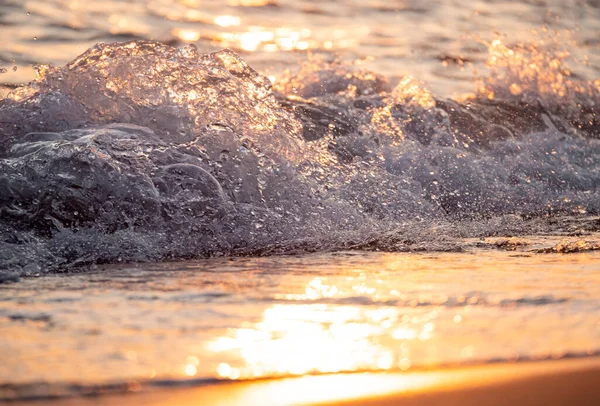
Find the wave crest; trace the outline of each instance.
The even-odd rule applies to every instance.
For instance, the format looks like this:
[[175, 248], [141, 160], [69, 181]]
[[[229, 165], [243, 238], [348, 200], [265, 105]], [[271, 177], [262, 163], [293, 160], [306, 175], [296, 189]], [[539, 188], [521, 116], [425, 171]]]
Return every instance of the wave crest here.
[[[419, 82], [409, 76], [392, 88], [386, 79], [353, 65], [319, 60], [303, 66], [296, 74], [289, 73], [273, 86], [229, 49], [201, 56], [193, 46], [178, 48], [146, 41], [97, 45], [64, 67], [41, 66], [36, 80], [0, 102], [0, 223], [0, 268], [7, 270], [49, 270], [80, 263], [151, 260], [221, 254], [287, 252], [299, 249], [333, 249], [354, 246], [384, 247], [391, 230], [397, 239], [445, 250], [453, 237], [503, 233], [488, 219], [499, 216], [540, 217], [599, 212], [600, 145], [597, 132], [598, 84], [565, 76], [560, 86], [547, 88], [548, 74], [539, 71], [535, 77], [521, 71], [530, 65], [529, 48], [491, 50], [509, 61], [495, 60], [504, 73], [489, 77], [480, 95], [464, 102], [436, 98]], [[548, 64], [554, 81], [562, 65]], [[516, 82], [522, 92], [510, 91]]]

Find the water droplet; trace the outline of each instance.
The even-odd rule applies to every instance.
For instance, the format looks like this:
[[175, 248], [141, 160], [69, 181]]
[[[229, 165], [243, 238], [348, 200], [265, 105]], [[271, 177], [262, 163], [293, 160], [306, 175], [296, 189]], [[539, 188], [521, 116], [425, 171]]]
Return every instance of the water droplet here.
[[242, 137], [244, 138], [240, 139], [240, 146], [239, 150], [241, 153], [245, 153], [250, 152], [250, 151], [252, 144], [252, 140], [247, 137]]

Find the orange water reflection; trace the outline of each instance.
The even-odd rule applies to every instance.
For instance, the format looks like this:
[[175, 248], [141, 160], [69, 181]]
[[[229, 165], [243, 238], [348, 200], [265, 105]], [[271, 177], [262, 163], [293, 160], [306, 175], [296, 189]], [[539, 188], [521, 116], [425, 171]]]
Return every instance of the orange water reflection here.
[[[261, 0], [132, 0], [128, 1], [104, 0], [90, 2], [79, 0], [30, 0], [0, 5], [0, 17], [5, 40], [0, 46], [1, 68], [9, 69], [1, 77], [1, 81], [13, 84], [27, 82], [33, 78], [32, 63], [50, 63], [63, 65], [99, 41], [110, 42], [138, 38], [150, 39], [170, 43], [196, 43], [203, 53], [226, 47], [249, 51], [258, 55], [247, 55], [253, 66], [262, 71], [280, 71], [297, 63], [278, 51], [341, 51], [346, 59], [374, 57], [373, 70], [395, 81], [412, 73], [439, 96], [473, 93], [471, 68], [479, 70], [485, 61], [485, 48], [476, 38], [491, 40], [493, 32], [508, 33], [505, 43], [509, 47], [517, 41], [543, 46], [541, 39], [532, 29], [569, 32], [577, 44], [565, 43], [576, 63], [572, 63], [573, 74], [569, 77], [596, 77], [599, 58], [596, 38], [600, 9], [588, 1], [567, 2], [556, 0], [541, 2], [502, 2], [459, 0], [451, 2], [435, 0], [424, 3], [416, 0], [391, 2], [351, 0], [332, 2]], [[513, 81], [511, 93], [527, 93], [527, 87]], [[555, 91], [561, 93], [561, 84]]]
[[[327, 49], [334, 47], [334, 40], [321, 41], [314, 38], [311, 30], [307, 28], [300, 28], [300, 29], [284, 27], [274, 28], [259, 26], [249, 26], [244, 30], [237, 32], [224, 32], [218, 33], [211, 37], [216, 46], [230, 47], [247, 51], [255, 51], [260, 50], [268, 52], [299, 50], [315, 49], [321, 47]], [[338, 48], [350, 47], [355, 43], [351, 40], [345, 39], [340, 39], [335, 42], [335, 46]], [[214, 20], [218, 25], [225, 26]]]
[[[240, 328], [229, 329], [228, 334], [213, 341], [207, 346], [209, 350], [216, 353], [235, 354], [239, 357], [235, 364], [221, 363], [217, 368], [217, 376], [231, 379], [316, 373], [332, 373], [341, 371], [407, 369], [411, 367], [410, 350], [400, 343], [414, 340], [425, 341], [431, 339], [434, 333], [436, 312], [428, 313], [420, 317], [408, 317], [402, 314], [400, 309], [393, 306], [370, 307], [350, 304], [304, 303], [300, 304], [275, 304], [265, 310], [260, 322]], [[370, 297], [376, 300], [383, 297], [388, 298], [389, 294], [381, 294], [377, 288], [361, 282], [345, 286], [328, 285], [323, 278], [314, 278], [306, 286], [303, 293], [280, 295], [284, 300], [303, 302], [337, 298]]]
[[574, 100], [579, 96], [592, 97], [600, 92], [600, 80], [588, 81], [574, 76], [567, 66], [571, 55], [567, 48], [569, 42], [563, 38], [559, 32], [552, 37], [541, 36], [537, 42], [532, 44], [518, 43], [509, 47], [500, 39], [496, 39], [488, 44], [488, 54], [487, 65], [494, 74], [485, 78], [479, 89], [480, 94], [490, 99], [499, 98], [508, 99], [521, 97], [527, 95], [542, 95], [565, 103], [570, 99]]
[[[95, 272], [59, 277], [49, 275], [0, 288], [0, 354], [3, 360], [0, 373], [2, 382], [25, 383], [34, 381], [94, 383], [156, 379], [200, 379], [217, 377], [227, 380], [356, 371], [413, 371], [437, 366], [491, 360], [542, 359], [570, 354], [594, 354], [598, 348], [599, 255], [595, 253], [570, 255], [491, 252], [479, 250], [475, 253], [323, 255], [204, 261], [196, 263], [154, 264], [102, 268]], [[541, 239], [529, 239], [527, 247], [545, 246]]]

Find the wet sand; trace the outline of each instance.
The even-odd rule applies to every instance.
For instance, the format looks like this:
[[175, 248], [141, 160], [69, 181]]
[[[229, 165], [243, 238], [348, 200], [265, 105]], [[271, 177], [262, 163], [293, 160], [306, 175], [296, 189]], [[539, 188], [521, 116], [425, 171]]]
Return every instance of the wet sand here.
[[497, 364], [428, 371], [397, 373], [369, 373], [314, 376], [286, 379], [224, 383], [200, 387], [157, 390], [124, 395], [108, 395], [103, 397], [62, 399], [38, 403], [50, 405], [81, 406], [152, 405], [228, 405], [378, 405], [514, 405], [600, 405], [600, 356], [590, 358], [510, 364]]

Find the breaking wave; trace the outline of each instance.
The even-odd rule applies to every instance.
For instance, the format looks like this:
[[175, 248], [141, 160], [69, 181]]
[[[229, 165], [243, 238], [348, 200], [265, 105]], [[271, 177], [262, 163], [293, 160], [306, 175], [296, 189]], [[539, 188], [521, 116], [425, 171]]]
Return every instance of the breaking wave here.
[[229, 49], [202, 56], [193, 45], [178, 48], [147, 41], [96, 45], [64, 67], [40, 66], [36, 80], [0, 100], [0, 270], [5, 273], [36, 274], [88, 263], [156, 260], [230, 254], [253, 254], [350, 248], [389, 249], [390, 238], [421, 249], [453, 249], [456, 237], [525, 233], [545, 228], [550, 218], [600, 214], [600, 82], [574, 77], [565, 66], [566, 54], [524, 45], [508, 48], [498, 41], [490, 44], [490, 75], [482, 79], [478, 93], [461, 101], [436, 98], [417, 80], [408, 76], [393, 86], [383, 77], [352, 64], [315, 59], [272, 84]]

